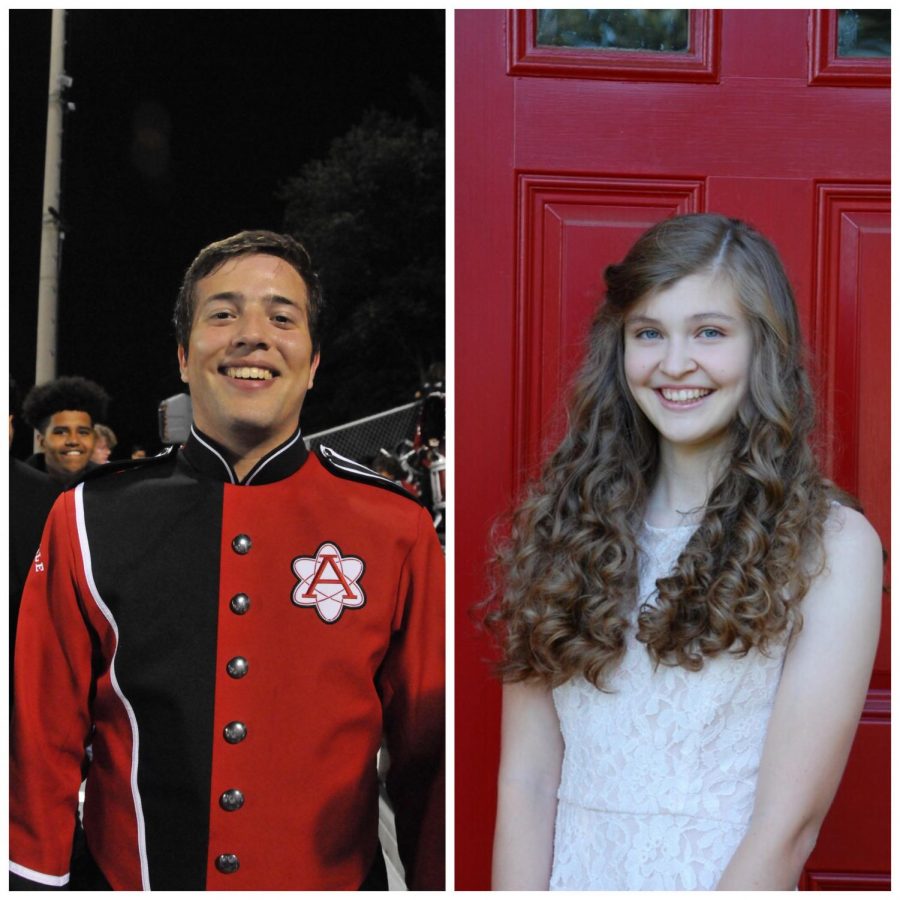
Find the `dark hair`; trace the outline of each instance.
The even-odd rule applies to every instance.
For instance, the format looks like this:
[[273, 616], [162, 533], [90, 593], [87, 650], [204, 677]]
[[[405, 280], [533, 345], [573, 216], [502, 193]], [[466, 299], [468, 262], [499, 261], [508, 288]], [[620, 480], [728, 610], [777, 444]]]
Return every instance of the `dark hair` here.
[[88, 414], [93, 424], [106, 418], [109, 401], [109, 396], [101, 386], [92, 381], [79, 376], [64, 376], [50, 382], [33, 387], [28, 393], [23, 404], [22, 414], [25, 421], [38, 431], [43, 432], [54, 414], [65, 410], [82, 411]]
[[249, 255], [262, 254], [274, 256], [286, 261], [294, 268], [303, 280], [308, 292], [308, 325], [314, 354], [318, 352], [320, 339], [319, 325], [324, 302], [323, 294], [318, 275], [313, 269], [311, 259], [305, 248], [291, 236], [263, 230], [244, 231], [209, 245], [202, 249], [186, 271], [176, 302], [173, 318], [178, 345], [187, 350], [192, 327], [196, 301], [196, 286], [198, 281], [214, 272], [227, 260]]
[[9, 407], [8, 412], [15, 417], [18, 418], [20, 413], [19, 408], [21, 401], [20, 393], [16, 382], [12, 376], [9, 377]]

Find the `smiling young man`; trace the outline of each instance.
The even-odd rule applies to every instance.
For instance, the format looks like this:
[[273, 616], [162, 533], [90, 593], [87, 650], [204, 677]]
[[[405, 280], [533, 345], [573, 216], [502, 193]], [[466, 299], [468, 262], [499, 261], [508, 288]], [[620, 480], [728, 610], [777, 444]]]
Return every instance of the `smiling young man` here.
[[29, 465], [45, 472], [61, 486], [69, 485], [91, 466], [91, 456], [95, 442], [94, 424], [105, 417], [109, 399], [105, 391], [93, 381], [77, 376], [65, 376], [44, 384], [33, 387], [23, 403], [23, 419], [35, 429], [40, 450], [27, 460]]
[[407, 883], [413, 889], [443, 889], [443, 557], [429, 515], [403, 489], [328, 450], [307, 452], [299, 428], [300, 409], [318, 368], [321, 289], [304, 248], [288, 237], [265, 232], [245, 232], [205, 248], [187, 271], [175, 311], [180, 372], [191, 393], [195, 421], [184, 449], [141, 462], [107, 465], [55, 505], [43, 540], [41, 569], [28, 578], [19, 629], [21, 656], [12, 744], [10, 853], [13, 884], [67, 885], [73, 812], [87, 744], [93, 744], [84, 809], [84, 832], [99, 884], [121, 889], [221, 890], [376, 889], [387, 887], [378, 835], [377, 751], [384, 739], [391, 762], [387, 781]]

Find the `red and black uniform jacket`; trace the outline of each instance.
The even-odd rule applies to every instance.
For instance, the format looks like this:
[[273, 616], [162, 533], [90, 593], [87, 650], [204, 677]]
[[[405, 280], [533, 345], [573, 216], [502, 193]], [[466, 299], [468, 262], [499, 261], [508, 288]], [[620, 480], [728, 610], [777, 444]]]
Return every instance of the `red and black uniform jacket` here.
[[50, 887], [67, 885], [78, 787], [87, 771], [84, 831], [90, 853], [113, 889], [357, 889], [377, 857], [378, 786], [375, 757], [384, 734], [389, 752], [388, 791], [395, 808], [400, 851], [410, 888], [443, 889], [444, 632], [443, 555], [427, 512], [401, 488], [329, 450], [308, 453], [298, 432], [239, 481], [214, 442], [195, 430], [183, 451], [130, 467], [107, 467], [60, 496], [53, 508], [25, 588], [18, 629], [11, 770], [10, 877]]

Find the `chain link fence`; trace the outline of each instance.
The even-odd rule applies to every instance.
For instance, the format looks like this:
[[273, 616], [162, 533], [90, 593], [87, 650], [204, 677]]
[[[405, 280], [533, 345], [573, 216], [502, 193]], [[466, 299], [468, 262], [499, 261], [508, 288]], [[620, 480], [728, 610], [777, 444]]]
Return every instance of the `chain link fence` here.
[[415, 401], [408, 404], [305, 437], [308, 448], [312, 450], [323, 444], [340, 454], [364, 465], [371, 466], [374, 459], [382, 449], [394, 454], [405, 439], [412, 439], [422, 401]]
[[343, 456], [365, 465], [401, 485], [421, 500], [429, 510], [442, 543], [446, 532], [446, 459], [444, 455], [444, 395], [440, 392], [433, 392], [424, 398], [399, 407], [305, 437], [308, 449], [313, 450], [323, 445]]

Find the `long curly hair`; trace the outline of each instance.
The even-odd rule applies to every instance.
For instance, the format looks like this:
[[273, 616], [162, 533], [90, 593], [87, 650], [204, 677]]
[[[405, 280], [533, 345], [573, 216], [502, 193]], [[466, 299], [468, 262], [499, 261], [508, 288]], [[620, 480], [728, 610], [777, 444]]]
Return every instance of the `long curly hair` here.
[[629, 309], [652, 292], [664, 290], [690, 274], [708, 273], [729, 279], [749, 323], [753, 339], [748, 389], [727, 434], [722, 471], [700, 513], [702, 518], [670, 575], [657, 581], [658, 601], [638, 609], [637, 636], [656, 663], [700, 670], [706, 658], [726, 652], [744, 655], [755, 647], [762, 652], [802, 626], [799, 604], [822, 565], [822, 535], [831, 500], [846, 497], [821, 474], [809, 442], [814, 424], [814, 399], [804, 365], [804, 350], [793, 293], [775, 249], [762, 235], [741, 221], [710, 214], [693, 214], [665, 220], [642, 235], [621, 264], [606, 268], [607, 295], [592, 324], [587, 356], [571, 390], [566, 434], [511, 519], [509, 538], [501, 543], [494, 559], [492, 591], [485, 604], [485, 623], [499, 639], [503, 653], [497, 671], [506, 682], [538, 679], [553, 687], [581, 674], [601, 690], [624, 653], [626, 632], [638, 598], [638, 536], [658, 466], [658, 434], [634, 400], [625, 379], [623, 324]]

